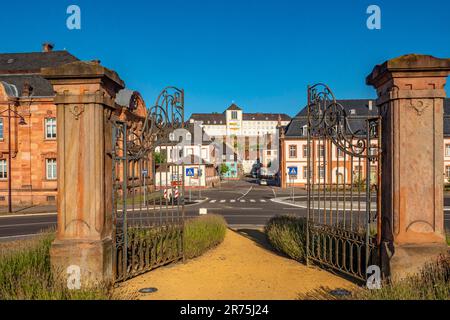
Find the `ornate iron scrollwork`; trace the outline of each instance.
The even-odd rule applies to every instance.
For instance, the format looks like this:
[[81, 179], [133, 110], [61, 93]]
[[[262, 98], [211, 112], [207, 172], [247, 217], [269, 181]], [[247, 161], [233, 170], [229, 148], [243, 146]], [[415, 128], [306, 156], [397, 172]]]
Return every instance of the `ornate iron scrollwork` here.
[[[360, 129], [353, 131], [350, 126], [348, 119], [348, 115], [345, 109], [341, 104], [337, 102], [334, 95], [328, 86], [324, 84], [317, 84], [309, 89], [308, 119], [311, 137], [325, 135], [343, 152], [351, 156], [363, 158], [373, 158], [377, 157], [377, 153], [368, 152], [369, 147], [366, 142], [367, 140], [365, 137], [367, 133]], [[377, 122], [370, 122], [369, 127], [371, 131], [376, 130]]]

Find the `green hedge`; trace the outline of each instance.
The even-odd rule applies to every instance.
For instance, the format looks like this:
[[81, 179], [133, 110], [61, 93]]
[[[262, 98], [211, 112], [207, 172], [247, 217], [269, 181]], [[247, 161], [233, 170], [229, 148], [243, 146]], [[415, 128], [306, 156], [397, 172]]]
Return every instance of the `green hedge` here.
[[270, 219], [265, 228], [265, 232], [271, 245], [277, 250], [298, 261], [305, 261], [306, 247], [306, 219], [292, 216], [277, 216]]
[[218, 245], [224, 240], [227, 227], [227, 224], [223, 217], [218, 215], [207, 215], [186, 221], [184, 232], [184, 250], [186, 258], [193, 258], [199, 256], [208, 250]]

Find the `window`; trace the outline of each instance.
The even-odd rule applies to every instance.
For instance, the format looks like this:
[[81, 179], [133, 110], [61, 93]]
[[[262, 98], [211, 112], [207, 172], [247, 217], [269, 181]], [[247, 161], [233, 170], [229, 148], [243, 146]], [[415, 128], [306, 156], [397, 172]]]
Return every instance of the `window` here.
[[238, 119], [237, 115], [237, 111], [232, 111], [231, 114], [231, 119], [233, 120], [237, 120]]
[[297, 156], [297, 146], [295, 145], [290, 145], [289, 148], [289, 157], [292, 158], [296, 158]]
[[337, 150], [336, 153], [338, 158], [342, 158], [344, 157], [344, 153], [341, 149], [337, 147], [336, 150]]
[[[445, 169], [445, 174], [446, 178], [450, 178], [450, 166], [446, 166]], [[1, 175], [1, 171], [0, 173]]]
[[[445, 147], [445, 155], [446, 157], [450, 157], [450, 144], [446, 144]], [[2, 139], [3, 137], [3, 123], [2, 125]]]
[[57, 177], [56, 158], [49, 158], [51, 159], [46, 159], [46, 176], [47, 180], [55, 180]]
[[49, 118], [45, 119], [45, 138], [48, 139], [56, 139], [56, 118]]
[[307, 145], [303, 145], [303, 158], [307, 158], [308, 156], [308, 147]]
[[7, 163], [6, 159], [1, 159], [0, 162], [0, 179], [6, 179], [7, 177]]
[[325, 167], [321, 165], [322, 166], [318, 166], [319, 178], [319, 179], [323, 179], [325, 176]]
[[307, 166], [303, 166], [303, 179], [307, 179], [308, 166], [307, 168]]
[[325, 156], [325, 146], [323, 145], [319, 145], [318, 154], [318, 156], [324, 158]]
[[4, 129], [3, 118], [0, 118], [0, 139], [3, 140], [4, 138]]

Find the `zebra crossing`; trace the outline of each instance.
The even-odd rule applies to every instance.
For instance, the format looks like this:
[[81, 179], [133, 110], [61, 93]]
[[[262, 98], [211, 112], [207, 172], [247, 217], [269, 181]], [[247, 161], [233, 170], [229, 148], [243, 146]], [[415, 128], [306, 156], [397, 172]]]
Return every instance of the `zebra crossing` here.
[[206, 202], [213, 203], [222, 203], [220, 204], [227, 203], [244, 203], [248, 202], [253, 203], [259, 202], [260, 203], [264, 203], [268, 201], [265, 199], [225, 199], [211, 199]]

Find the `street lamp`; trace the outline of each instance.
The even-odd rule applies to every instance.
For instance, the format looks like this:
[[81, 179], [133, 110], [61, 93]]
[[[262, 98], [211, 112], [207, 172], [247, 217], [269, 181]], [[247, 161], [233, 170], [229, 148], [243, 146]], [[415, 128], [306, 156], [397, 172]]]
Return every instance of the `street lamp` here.
[[[19, 120], [19, 125], [26, 125], [26, 123], [24, 117], [22, 116], [14, 110], [11, 109], [11, 105], [9, 103], [8, 105], [8, 109], [4, 110], [5, 111], [0, 112], [0, 116], [1, 115], [6, 112], [8, 112], [8, 116], [7, 114], [8, 120], [8, 160], [7, 167], [8, 173], [7, 171], [8, 181], [8, 213], [12, 213], [12, 196], [11, 192], [12, 188], [11, 183], [11, 157], [12, 159], [11, 153], [12, 149], [11, 144], [11, 118], [18, 118]], [[12, 112], [15, 115], [11, 115]]]

